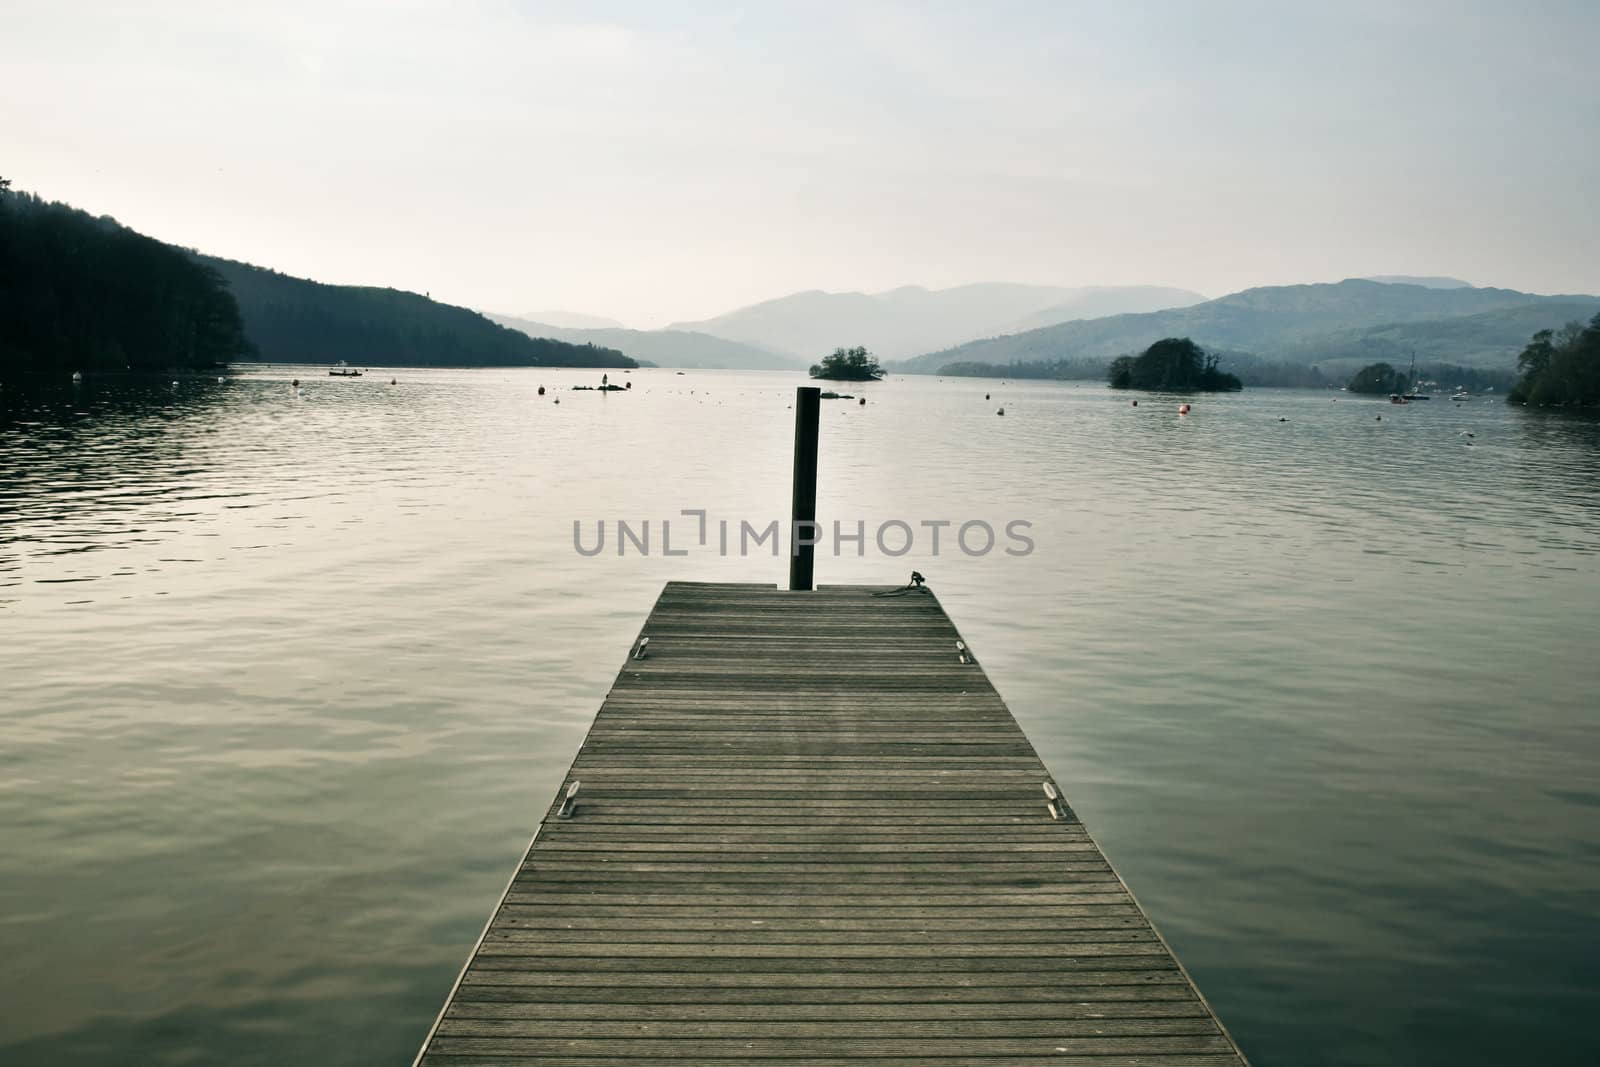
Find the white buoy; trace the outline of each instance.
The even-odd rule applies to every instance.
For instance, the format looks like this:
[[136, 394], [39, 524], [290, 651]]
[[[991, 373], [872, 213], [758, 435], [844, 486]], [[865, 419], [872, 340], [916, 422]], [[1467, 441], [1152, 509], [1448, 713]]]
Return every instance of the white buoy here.
[[79, 371], [74, 371], [71, 377], [72, 383], [81, 383], [83, 379], [83, 374]]

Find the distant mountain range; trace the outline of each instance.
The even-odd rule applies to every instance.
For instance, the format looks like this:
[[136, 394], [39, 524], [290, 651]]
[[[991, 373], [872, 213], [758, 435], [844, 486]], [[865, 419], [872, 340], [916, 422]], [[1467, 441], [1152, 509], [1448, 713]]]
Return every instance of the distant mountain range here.
[[625, 328], [621, 322], [606, 317], [556, 310], [521, 313], [518, 318], [528, 321], [548, 324], [556, 327], [572, 329], [590, 329]]
[[1390, 284], [1409, 284], [1438, 289], [1471, 288], [1472, 284], [1458, 278], [1434, 276], [1385, 275], [1367, 276], [1364, 280]]
[[197, 254], [195, 259], [216, 271], [226, 282], [238, 304], [247, 337], [259, 351], [259, 359], [277, 362], [345, 362], [382, 365], [634, 367], [636, 361], [613, 349], [552, 339], [535, 339], [495, 323], [473, 310], [436, 302], [423, 295], [393, 289], [323, 284], [235, 261]]
[[1600, 296], [1540, 296], [1507, 289], [1427, 286], [1352, 279], [1337, 283], [1254, 288], [1187, 307], [1070, 322], [951, 347], [903, 361], [894, 368], [900, 372], [933, 373], [952, 363], [1005, 364], [1064, 359], [1105, 359], [1140, 350], [1165, 337], [1188, 337], [1209, 348], [1247, 353], [1266, 360], [1300, 363], [1357, 363], [1375, 358], [1395, 358], [1416, 346], [1419, 355], [1462, 365], [1507, 366], [1533, 331], [1590, 315], [1600, 306]]
[[910, 286], [875, 294], [808, 291], [758, 303], [704, 321], [675, 323], [668, 329], [706, 334], [773, 352], [795, 356], [807, 366], [839, 347], [864, 346], [882, 359], [896, 359], [967, 341], [1077, 319], [1090, 319], [1118, 313], [1151, 311], [1200, 303], [1205, 297], [1185, 290], [1146, 286], [1073, 288], [997, 283], [983, 283], [939, 290]]
[[618, 350], [632, 358], [665, 367], [798, 370], [809, 365], [797, 357], [774, 352], [707, 334], [675, 329], [643, 331], [620, 328], [570, 328], [547, 322], [490, 313], [486, 317], [501, 325], [519, 331], [532, 338], [552, 338], [574, 344], [590, 344]]

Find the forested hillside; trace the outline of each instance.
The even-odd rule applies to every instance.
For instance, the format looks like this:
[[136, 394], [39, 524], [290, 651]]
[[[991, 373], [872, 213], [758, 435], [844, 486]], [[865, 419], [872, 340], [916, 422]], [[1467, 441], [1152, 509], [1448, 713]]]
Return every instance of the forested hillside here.
[[391, 365], [635, 367], [637, 362], [613, 349], [534, 338], [495, 323], [475, 311], [434, 301], [422, 295], [393, 289], [322, 284], [243, 263], [202, 255], [195, 258], [225, 278], [238, 302], [247, 334], [263, 360], [282, 362], [338, 362]]
[[1438, 288], [1352, 279], [1332, 284], [1261, 287], [1188, 307], [1078, 321], [977, 342], [907, 360], [893, 369], [903, 372], [936, 373], [949, 364], [978, 362], [996, 365], [1069, 359], [1107, 359], [1139, 351], [1166, 336], [1188, 336], [1208, 348], [1250, 353], [1266, 361], [1325, 364], [1337, 360], [1369, 363], [1379, 351], [1394, 355], [1415, 346], [1421, 355], [1448, 361], [1510, 367], [1530, 321], [1540, 321], [1541, 309], [1553, 327], [1570, 315], [1575, 305], [1600, 305], [1596, 297], [1554, 297], [1493, 288]]
[[181, 250], [126, 228], [115, 221], [7, 188], [0, 180], [0, 372], [21, 371], [159, 370], [207, 367], [246, 356], [250, 353], [236, 302], [218, 275]]

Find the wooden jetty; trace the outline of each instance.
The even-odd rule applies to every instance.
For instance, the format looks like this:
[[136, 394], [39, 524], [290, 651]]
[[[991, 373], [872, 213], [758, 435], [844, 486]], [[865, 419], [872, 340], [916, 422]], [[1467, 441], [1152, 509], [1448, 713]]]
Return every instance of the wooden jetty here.
[[1239, 1050], [1059, 792], [1042, 762], [931, 592], [842, 586], [795, 593], [768, 586], [671, 582], [665, 587], [511, 882], [415, 1061], [431, 1067], [532, 1064], [580, 1067], [709, 1064], [719, 1067], [1029, 1067], [1036, 1064], [1215, 1067], [1245, 1063]]

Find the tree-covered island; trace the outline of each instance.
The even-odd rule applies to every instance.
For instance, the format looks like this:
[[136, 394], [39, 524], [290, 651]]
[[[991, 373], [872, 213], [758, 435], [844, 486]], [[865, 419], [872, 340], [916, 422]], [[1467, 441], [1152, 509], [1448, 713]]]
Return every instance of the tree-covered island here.
[[850, 349], [838, 348], [830, 355], [810, 368], [810, 377], [821, 380], [870, 381], [879, 380], [885, 375], [877, 359], [866, 348], [858, 346]]
[[1123, 355], [1114, 360], [1108, 368], [1107, 378], [1111, 388], [1174, 392], [1207, 391], [1239, 391], [1243, 387], [1239, 378], [1218, 368], [1218, 357], [1207, 352], [1188, 338], [1166, 338], [1153, 344], [1139, 356]]
[[1386, 361], [1364, 366], [1351, 377], [1346, 386], [1346, 390], [1351, 393], [1381, 395], [1403, 394], [1411, 390], [1412, 383], [1407, 373], [1398, 370]]

